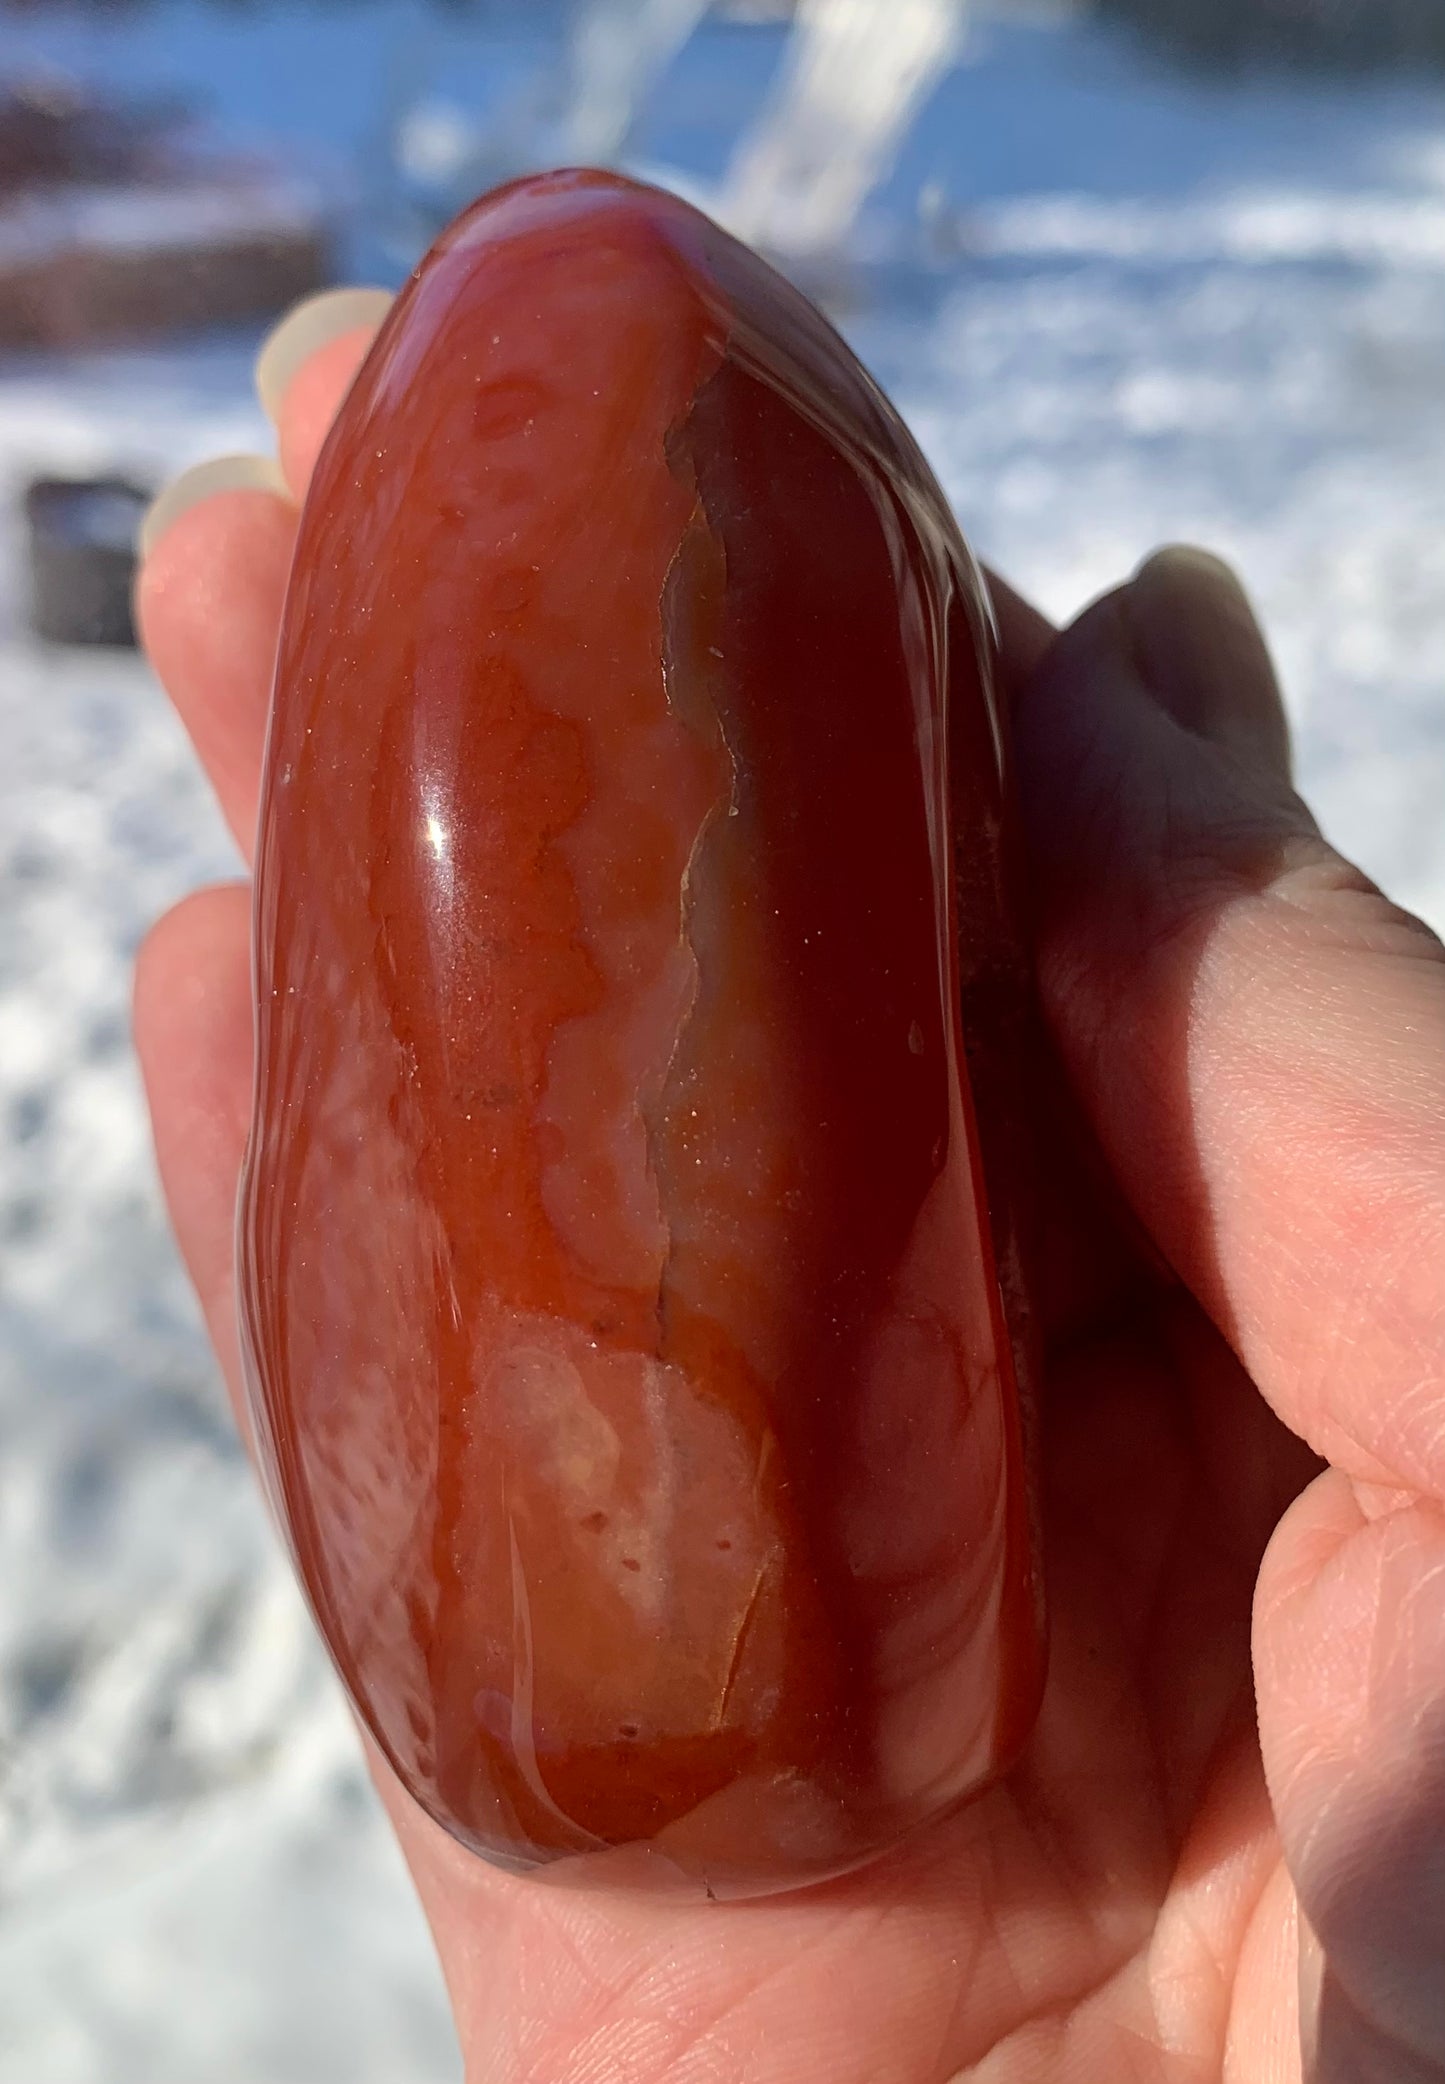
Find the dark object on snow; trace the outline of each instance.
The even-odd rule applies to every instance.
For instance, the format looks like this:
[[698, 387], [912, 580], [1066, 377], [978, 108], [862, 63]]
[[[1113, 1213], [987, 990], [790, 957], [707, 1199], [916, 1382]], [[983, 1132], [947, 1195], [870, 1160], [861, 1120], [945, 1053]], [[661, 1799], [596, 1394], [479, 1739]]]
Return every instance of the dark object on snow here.
[[1445, 66], [1445, 0], [1098, 0], [1100, 14], [1127, 22], [1150, 40], [1161, 43], [1194, 64], [1216, 71], [1313, 67], [1349, 71]]
[[149, 490], [119, 476], [93, 479], [42, 479], [31, 484], [25, 496], [31, 571], [31, 625], [38, 636], [57, 644], [134, 648], [136, 642], [131, 603], [136, 564], [136, 533], [152, 495]]

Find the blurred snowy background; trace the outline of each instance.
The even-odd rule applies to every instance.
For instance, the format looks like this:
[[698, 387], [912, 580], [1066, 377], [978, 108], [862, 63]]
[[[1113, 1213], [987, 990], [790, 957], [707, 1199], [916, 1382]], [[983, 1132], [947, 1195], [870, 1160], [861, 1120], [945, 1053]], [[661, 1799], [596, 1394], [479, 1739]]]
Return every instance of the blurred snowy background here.
[[[1165, 538], [1199, 538], [1239, 560], [1263, 609], [1288, 685], [1305, 785], [1332, 836], [1404, 900], [1445, 925], [1445, 83], [1424, 71], [1189, 70], [1129, 31], [1145, 0], [1104, 9], [978, 5], [948, 22], [930, 0], [896, 0], [866, 66], [847, 56], [870, 0], [805, 0], [806, 45], [782, 6], [595, 5], [582, 21], [557, 4], [316, 4], [53, 6], [0, 7], [0, 79], [190, 102], [219, 144], [286, 170], [286, 209], [316, 215], [346, 277], [396, 280], [437, 218], [471, 188], [532, 161], [609, 154], [713, 200], [813, 280], [920, 435], [977, 546], [1055, 613], [1069, 614]], [[127, 1036], [128, 961], [147, 920], [187, 888], [236, 865], [162, 696], [132, 653], [50, 646], [32, 634], [23, 491], [37, 476], [124, 472], [145, 484], [209, 453], [264, 443], [249, 379], [259, 322], [122, 347], [22, 345], [0, 354], [0, 2069], [5, 2084], [437, 2084], [458, 2074], [434, 1963], [321, 1656], [262, 1522], [162, 1220]], [[17, 237], [0, 213], [0, 335]], [[1441, 0], [1391, 0], [1429, 33]]]

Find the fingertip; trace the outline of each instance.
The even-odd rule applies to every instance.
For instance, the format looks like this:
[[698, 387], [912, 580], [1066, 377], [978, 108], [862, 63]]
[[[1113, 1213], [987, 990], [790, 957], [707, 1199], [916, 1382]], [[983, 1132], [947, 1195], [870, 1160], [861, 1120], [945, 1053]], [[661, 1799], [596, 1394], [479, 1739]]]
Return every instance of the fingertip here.
[[303, 365], [338, 339], [360, 331], [373, 335], [393, 301], [390, 292], [375, 287], [345, 287], [323, 291], [296, 304], [269, 333], [256, 356], [255, 381], [259, 401], [271, 422], [279, 426], [287, 392]]
[[1245, 597], [1242, 582], [1234, 567], [1218, 554], [1198, 545], [1179, 542], [1162, 545], [1147, 554], [1136, 569], [1130, 585], [1148, 584], [1155, 580], [1194, 581], [1229, 592], [1241, 598]]
[[256, 367], [257, 390], [277, 430], [281, 466], [286, 481], [297, 499], [303, 496], [333, 420], [394, 299], [380, 289], [341, 289], [307, 301], [287, 316], [263, 346]]
[[140, 520], [136, 545], [142, 569], [184, 516], [194, 508], [221, 495], [234, 492], [260, 492], [288, 499], [287, 484], [276, 458], [245, 452], [214, 457], [191, 467], [165, 485]]
[[302, 499], [341, 405], [375, 337], [374, 330], [360, 330], [347, 334], [319, 349], [295, 374], [283, 403], [278, 430], [278, 440], [282, 469], [295, 499]]
[[295, 505], [271, 491], [229, 485], [194, 502], [168, 526], [136, 574], [135, 619], [148, 658], [189, 733], [243, 855], [249, 852], [254, 830], [273, 660], [297, 527]]
[[1155, 698], [1184, 729], [1221, 745], [1287, 783], [1292, 775], [1292, 752], [1288, 722], [1271, 654], [1249, 596], [1234, 569], [1214, 554], [1190, 545], [1169, 545], [1145, 560], [1121, 596], [1141, 672]]
[[[1057, 637], [1029, 684], [1016, 723], [1024, 811], [1037, 878], [1071, 919], [1082, 905], [1101, 932], [1139, 941], [1149, 922], [1191, 912], [1202, 898], [1267, 881], [1280, 864], [1286, 844], [1315, 830], [1289, 781], [1287, 728], [1268, 652], [1242, 591], [1228, 568], [1206, 553], [1169, 550], [1148, 559], [1133, 580], [1102, 595]], [[1095, 903], [1104, 876], [1132, 886], [1110, 909]], [[1080, 880], [1083, 861], [1093, 861], [1092, 877]]]

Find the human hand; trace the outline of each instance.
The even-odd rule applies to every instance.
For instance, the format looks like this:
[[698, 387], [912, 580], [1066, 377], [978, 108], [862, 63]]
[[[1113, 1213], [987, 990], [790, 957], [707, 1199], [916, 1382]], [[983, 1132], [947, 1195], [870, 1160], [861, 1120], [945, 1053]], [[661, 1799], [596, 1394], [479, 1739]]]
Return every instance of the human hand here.
[[[1156, 560], [1059, 638], [1000, 590], [1020, 789], [1029, 839], [1042, 997], [1061, 1076], [1045, 1099], [1051, 1182], [1043, 1496], [1053, 1640], [1045, 1707], [1023, 1761], [1003, 1785], [867, 1871], [795, 1897], [742, 1906], [681, 1905], [515, 1878], [485, 1867], [447, 1840], [371, 1761], [438, 1941], [471, 2084], [1065, 2084], [1065, 2080], [1296, 2080], [1302, 2031], [1318, 2084], [1445, 2078], [1445, 951], [1327, 849], [1290, 787], [1287, 733], [1265, 649], [1242, 593], [1214, 561], [1178, 551]], [[245, 850], [254, 826], [271, 666], [299, 496], [378, 311], [324, 305], [267, 365], [287, 490], [253, 481], [159, 513], [138, 591], [143, 635]], [[155, 928], [140, 957], [135, 1021], [171, 1214], [233, 1393], [239, 1394], [232, 1272], [234, 1198], [250, 1106], [249, 898], [240, 885], [194, 895]], [[299, 356], [306, 324], [333, 335]]]

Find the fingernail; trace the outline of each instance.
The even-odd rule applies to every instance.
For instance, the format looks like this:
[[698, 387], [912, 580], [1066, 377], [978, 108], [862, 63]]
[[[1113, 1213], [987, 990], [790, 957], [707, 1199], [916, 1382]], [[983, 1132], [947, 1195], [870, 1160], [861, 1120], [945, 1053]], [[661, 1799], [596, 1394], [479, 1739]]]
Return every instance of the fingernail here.
[[389, 292], [378, 288], [344, 287], [316, 294], [295, 306], [268, 335], [259, 352], [255, 369], [255, 382], [260, 401], [269, 418], [276, 423], [285, 393], [300, 365], [327, 343], [359, 328], [379, 326], [394, 299]]
[[237, 490], [264, 490], [290, 497], [278, 462], [272, 457], [255, 454], [232, 454], [211, 459], [188, 469], [164, 487], [142, 518], [137, 533], [138, 556], [144, 561], [162, 537], [189, 508], [219, 493]]
[[1120, 597], [1139, 665], [1156, 699], [1186, 730], [1228, 746], [1255, 762], [1262, 760], [1287, 779], [1292, 765], [1289, 730], [1272, 659], [1247, 594], [1231, 568], [1217, 557], [1194, 547], [1171, 546], [1149, 558]]

